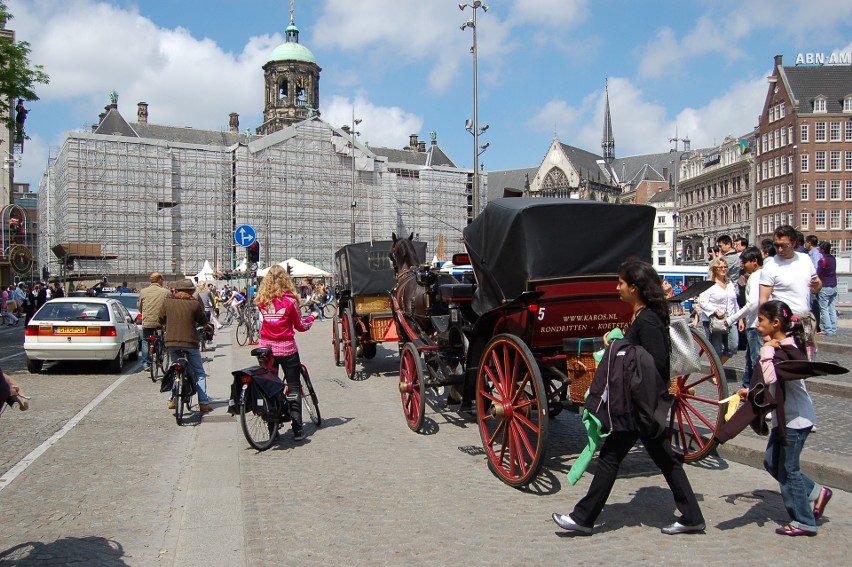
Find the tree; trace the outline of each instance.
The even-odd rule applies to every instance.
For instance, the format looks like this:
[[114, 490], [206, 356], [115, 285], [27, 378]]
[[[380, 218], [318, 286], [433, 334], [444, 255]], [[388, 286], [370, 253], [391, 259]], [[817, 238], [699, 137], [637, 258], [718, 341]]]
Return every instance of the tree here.
[[[13, 105], [20, 99], [27, 101], [35, 101], [40, 100], [35, 91], [35, 84], [49, 84], [49, 77], [44, 71], [42, 65], [33, 65], [29, 60], [29, 55], [31, 51], [29, 43], [25, 41], [13, 42], [7, 37], [0, 36], [0, 120], [4, 121], [9, 128], [16, 130], [15, 117], [11, 111]], [[0, 28], [5, 28], [6, 23], [13, 18], [4, 1], [0, 0]]]

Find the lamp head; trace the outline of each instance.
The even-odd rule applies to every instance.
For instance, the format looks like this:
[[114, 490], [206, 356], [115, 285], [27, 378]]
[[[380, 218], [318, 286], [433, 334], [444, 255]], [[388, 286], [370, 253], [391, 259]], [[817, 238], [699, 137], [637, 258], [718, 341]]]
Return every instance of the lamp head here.
[[460, 10], [464, 10], [469, 5], [466, 3], [459, 3], [458, 5]]
[[485, 143], [480, 146], [481, 150], [486, 150], [490, 145], [490, 143]]
[[485, 126], [480, 127], [480, 133], [484, 133], [485, 132], [489, 129], [489, 125], [487, 124], [483, 125]]
[[473, 128], [473, 122], [471, 119], [467, 119], [465, 122], [465, 128], [469, 130]]

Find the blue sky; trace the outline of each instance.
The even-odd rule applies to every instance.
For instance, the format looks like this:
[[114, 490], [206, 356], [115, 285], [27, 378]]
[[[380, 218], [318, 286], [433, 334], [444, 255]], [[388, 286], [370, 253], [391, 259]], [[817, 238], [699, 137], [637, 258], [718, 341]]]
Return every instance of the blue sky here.
[[[852, 52], [852, 3], [848, 0], [720, 0], [715, 2], [602, 0], [491, 0], [487, 13], [478, 12], [480, 123], [491, 126], [480, 142], [491, 146], [480, 158], [487, 171], [539, 165], [555, 133], [561, 141], [600, 154], [604, 83], [608, 76], [617, 156], [667, 151], [675, 134], [692, 139], [693, 147], [705, 147], [752, 130], [760, 113], [775, 54], [782, 54], [786, 65], [794, 65], [798, 52]], [[29, 140], [15, 181], [38, 185], [50, 152], [55, 153], [68, 131], [91, 128], [113, 89], [119, 93], [119, 109], [129, 121], [135, 121], [137, 101], [148, 101], [150, 123], [227, 130], [229, 112], [239, 112], [241, 131], [261, 124], [263, 97], [262, 63], [282, 40], [290, 10], [289, 0], [6, 0], [14, 18], [7, 26], [32, 45], [31, 60], [44, 66], [52, 82], [37, 88], [41, 101], [27, 103]], [[473, 166], [472, 138], [464, 129], [465, 120], [472, 117], [472, 34], [458, 28], [472, 16], [450, 0], [296, 0], [295, 12], [301, 43], [312, 51], [321, 67], [320, 108], [324, 120], [338, 126], [350, 122], [353, 102], [362, 139], [372, 145], [403, 148], [413, 132], [426, 140], [436, 130], [439, 144], [460, 167]]]

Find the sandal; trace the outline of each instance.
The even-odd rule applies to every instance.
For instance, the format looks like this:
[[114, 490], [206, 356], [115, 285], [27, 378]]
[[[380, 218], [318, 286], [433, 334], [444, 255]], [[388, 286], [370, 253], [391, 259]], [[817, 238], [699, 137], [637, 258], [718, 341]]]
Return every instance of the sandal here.
[[833, 494], [832, 490], [827, 487], [822, 487], [818, 497], [814, 503], [813, 512], [815, 519], [818, 520], [823, 516], [825, 508], [830, 500]]
[[782, 527], [777, 528], [775, 531], [776, 534], [790, 536], [794, 537], [797, 536], [807, 536], [812, 537], [817, 535], [817, 532], [810, 531], [804, 530], [800, 528], [794, 527], [788, 524]]

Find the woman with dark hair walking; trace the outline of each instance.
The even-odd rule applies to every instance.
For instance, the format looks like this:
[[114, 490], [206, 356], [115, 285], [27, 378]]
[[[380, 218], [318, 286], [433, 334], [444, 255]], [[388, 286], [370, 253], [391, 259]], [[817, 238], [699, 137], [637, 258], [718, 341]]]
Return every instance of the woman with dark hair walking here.
[[[669, 535], [702, 531], [706, 528], [704, 518], [680, 460], [673, 454], [666, 425], [661, 425], [655, 432], [635, 430], [631, 431], [613, 431], [606, 437], [600, 452], [596, 471], [587, 493], [575, 506], [570, 515], [553, 514], [552, 519], [563, 529], [576, 533], [590, 535], [593, 531], [595, 521], [602, 510], [614, 485], [620, 465], [636, 441], [640, 439], [657, 467], [661, 470], [672, 492], [681, 517], [671, 525], [662, 528], [662, 532]], [[653, 358], [657, 376], [653, 385], [658, 403], [664, 403], [669, 383], [670, 340], [668, 331], [669, 312], [659, 276], [650, 264], [630, 258], [620, 266], [617, 290], [621, 300], [632, 305], [633, 317], [624, 338], [637, 349], [642, 348]], [[638, 415], [633, 421], [640, 424]]]

